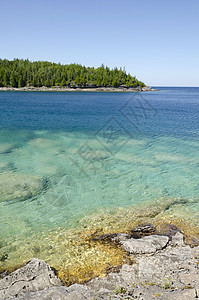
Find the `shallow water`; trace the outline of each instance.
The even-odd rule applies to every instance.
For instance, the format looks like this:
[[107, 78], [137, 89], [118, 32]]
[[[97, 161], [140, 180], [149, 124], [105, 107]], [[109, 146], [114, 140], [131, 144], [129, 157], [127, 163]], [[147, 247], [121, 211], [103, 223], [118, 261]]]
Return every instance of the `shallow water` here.
[[[15, 266], [35, 256], [45, 259], [58, 268], [62, 267], [74, 253], [67, 245], [57, 242], [59, 234], [64, 235], [64, 241], [72, 234], [74, 240], [78, 236], [77, 232], [84, 227], [94, 228], [107, 227], [111, 230], [111, 221], [118, 214], [117, 220], [130, 212], [132, 216], [140, 209], [153, 210], [155, 205], [159, 207], [159, 213], [170, 219], [174, 218], [189, 221], [199, 228], [199, 158], [198, 154], [199, 140], [199, 88], [164, 88], [160, 91], [141, 93], [99, 93], [19, 92], [0, 92], [0, 223], [0, 258], [7, 253], [9, 258], [0, 262], [0, 269]], [[174, 204], [165, 209], [167, 201]]]

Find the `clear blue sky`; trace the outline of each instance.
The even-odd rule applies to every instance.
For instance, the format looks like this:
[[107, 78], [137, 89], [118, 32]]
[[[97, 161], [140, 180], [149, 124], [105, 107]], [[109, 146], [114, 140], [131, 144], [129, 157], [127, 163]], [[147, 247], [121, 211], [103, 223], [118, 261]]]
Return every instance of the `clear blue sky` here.
[[6, 0], [0, 0], [0, 58], [28, 58], [32, 60], [45, 60], [64, 63], [78, 63], [88, 66], [99, 66], [103, 63], [110, 67], [125, 67], [127, 71], [149, 85], [188, 86], [199, 86], [199, 0], [141, 0], [98, 0], [75, 0], [71, 1], [65, 0]]

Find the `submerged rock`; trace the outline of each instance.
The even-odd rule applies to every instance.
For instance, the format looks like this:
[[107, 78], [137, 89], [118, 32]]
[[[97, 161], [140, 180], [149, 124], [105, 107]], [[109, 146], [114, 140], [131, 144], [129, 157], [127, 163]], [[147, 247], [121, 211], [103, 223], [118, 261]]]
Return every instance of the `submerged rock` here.
[[2, 255], [2, 257], [0, 259], [1, 262], [4, 262], [7, 258], [8, 260], [8, 254], [6, 254]]
[[161, 224], [160, 225], [158, 229], [159, 231], [170, 238], [176, 235], [177, 232], [181, 232], [180, 228], [177, 226], [173, 224], [163, 224], [165, 223]]
[[6, 143], [0, 143], [0, 154], [6, 154], [12, 152], [12, 151], [15, 147], [15, 145], [14, 144]]
[[36, 176], [32, 176], [18, 173], [10, 172], [4, 172], [0, 174], [0, 201], [5, 201], [19, 199], [19, 200], [23, 200], [33, 196], [43, 189], [43, 181], [41, 177]]

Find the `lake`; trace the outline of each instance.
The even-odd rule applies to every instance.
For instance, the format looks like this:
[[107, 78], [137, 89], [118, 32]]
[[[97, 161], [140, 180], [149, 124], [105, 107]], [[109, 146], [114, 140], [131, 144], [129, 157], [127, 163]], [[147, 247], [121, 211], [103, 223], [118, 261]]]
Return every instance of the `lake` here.
[[[80, 242], [90, 233], [98, 231], [104, 233], [116, 230], [125, 230], [140, 218], [142, 222], [150, 220], [157, 222], [164, 219], [169, 222], [186, 223], [199, 229], [199, 88], [176, 88], [164, 87], [154, 92], [132, 93], [80, 92], [0, 92], [0, 234], [0, 270], [16, 267], [34, 257], [45, 259], [60, 272], [62, 278], [67, 279], [66, 273], [76, 264], [82, 264], [81, 272], [86, 271], [84, 263], [89, 256], [90, 262], [96, 253], [96, 246], [87, 247]], [[99, 263], [95, 268], [103, 269], [104, 249], [99, 252]], [[76, 272], [71, 271], [72, 277], [79, 276]], [[110, 261], [114, 264], [118, 261]]]

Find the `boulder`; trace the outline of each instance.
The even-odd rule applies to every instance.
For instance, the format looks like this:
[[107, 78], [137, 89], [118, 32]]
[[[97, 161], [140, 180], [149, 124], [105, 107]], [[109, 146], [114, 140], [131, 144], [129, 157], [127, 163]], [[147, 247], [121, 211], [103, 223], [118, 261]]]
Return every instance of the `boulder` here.
[[61, 286], [62, 284], [60, 279], [56, 276], [54, 272], [50, 267], [45, 261], [35, 258], [26, 264], [26, 265], [0, 280], [0, 299], [7, 299], [15, 297], [28, 293], [40, 291], [44, 289], [50, 288], [56, 286]]

